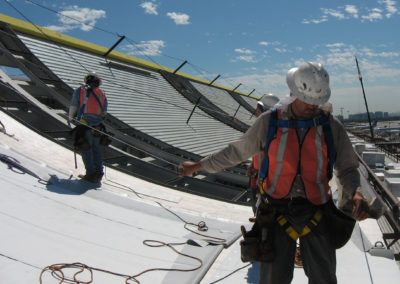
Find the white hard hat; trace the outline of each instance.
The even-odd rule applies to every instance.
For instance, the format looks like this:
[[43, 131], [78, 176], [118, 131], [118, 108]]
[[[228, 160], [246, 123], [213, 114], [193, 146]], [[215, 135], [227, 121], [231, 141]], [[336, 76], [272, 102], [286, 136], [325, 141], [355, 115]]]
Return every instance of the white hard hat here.
[[308, 104], [317, 105], [321, 105], [325, 103], [329, 100], [331, 92], [329, 85], [329, 76], [327, 72], [321, 64], [312, 62], [307, 62], [299, 67], [290, 69], [287, 74], [286, 80], [289, 88], [293, 96], [297, 97], [304, 102]]
[[89, 83], [87, 82], [93, 80], [98, 80], [100, 86], [101, 82], [101, 79], [99, 75], [95, 72], [91, 71], [92, 72], [88, 72], [86, 76], [85, 74], [84, 81], [85, 83]]
[[271, 93], [264, 95], [258, 102], [258, 103], [263, 109], [263, 111], [265, 111], [273, 107], [279, 100], [279, 98]]

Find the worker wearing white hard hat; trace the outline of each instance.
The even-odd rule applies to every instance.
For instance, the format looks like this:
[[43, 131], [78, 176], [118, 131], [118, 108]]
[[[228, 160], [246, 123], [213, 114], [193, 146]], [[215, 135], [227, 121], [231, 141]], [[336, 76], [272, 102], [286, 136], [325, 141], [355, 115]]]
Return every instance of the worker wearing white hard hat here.
[[[265, 153], [260, 173], [260, 193], [262, 198], [257, 213], [256, 222], [251, 231], [242, 230], [244, 238], [241, 242], [241, 261], [260, 261], [260, 284], [288, 284], [292, 282], [297, 240], [300, 244], [305, 273], [310, 283], [329, 284], [336, 284], [336, 249], [344, 245], [350, 238], [356, 220], [362, 220], [368, 217], [371, 212], [366, 201], [361, 193], [360, 175], [358, 170], [359, 162], [343, 125], [324, 108], [328, 103], [331, 93], [328, 73], [320, 63], [307, 62], [296, 68], [290, 69], [286, 76], [290, 95], [278, 102], [276, 107], [263, 113], [239, 140], [231, 143], [221, 150], [204, 158], [197, 162], [188, 161], [181, 163], [182, 172], [181, 176], [189, 175], [202, 169], [208, 172], [217, 172], [241, 163], [261, 151]], [[338, 206], [349, 215], [339, 212], [332, 201], [332, 193], [329, 182], [333, 176], [333, 168], [340, 185]]]

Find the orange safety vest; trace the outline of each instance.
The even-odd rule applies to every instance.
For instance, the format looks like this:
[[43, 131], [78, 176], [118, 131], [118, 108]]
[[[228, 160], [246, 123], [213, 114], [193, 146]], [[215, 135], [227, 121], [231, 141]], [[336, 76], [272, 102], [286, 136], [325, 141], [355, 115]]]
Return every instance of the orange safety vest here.
[[[325, 204], [331, 197], [331, 192], [329, 184], [328, 171], [328, 149], [322, 125], [318, 125], [308, 129], [302, 144], [300, 144], [295, 128], [277, 127], [276, 138], [271, 141], [268, 150], [269, 166], [267, 175], [263, 182], [261, 190], [262, 195], [266, 193], [273, 198], [278, 199], [284, 198], [289, 193], [297, 173], [300, 173], [305, 187], [307, 199], [314, 204]], [[280, 109], [278, 111], [278, 119], [281, 119]]]
[[257, 176], [250, 176], [250, 187], [253, 188], [257, 189], [259, 188], [258, 181], [260, 175], [259, 175], [261, 167], [261, 163], [263, 158], [263, 152], [261, 152], [258, 154], [253, 156], [252, 159], [252, 165], [254, 169], [258, 171], [258, 172]]
[[[89, 114], [102, 115], [103, 112], [102, 109], [104, 106], [106, 97], [104, 91], [97, 87], [91, 88], [92, 92], [88, 97], [87, 94], [87, 90], [83, 87], [81, 87], [80, 94], [80, 109], [85, 103], [85, 106], [83, 110], [83, 114]], [[95, 94], [99, 100], [98, 102], [94, 96]], [[101, 103], [101, 107], [99, 103], [99, 101]]]
[[252, 157], [252, 161], [254, 169], [259, 170], [260, 170], [261, 166], [261, 162], [263, 158], [263, 152], [258, 153], [260, 154], [255, 155]]

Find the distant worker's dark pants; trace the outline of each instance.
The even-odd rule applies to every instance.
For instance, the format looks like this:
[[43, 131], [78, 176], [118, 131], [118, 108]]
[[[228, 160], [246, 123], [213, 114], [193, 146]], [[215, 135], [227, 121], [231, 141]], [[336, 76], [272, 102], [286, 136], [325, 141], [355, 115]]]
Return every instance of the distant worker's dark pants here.
[[[324, 219], [322, 219], [317, 228], [307, 235], [300, 238], [300, 249], [304, 270], [309, 280], [308, 284], [336, 284], [336, 252], [334, 248], [327, 238], [328, 234], [328, 229]], [[272, 263], [261, 263], [260, 270], [260, 280], [259, 284], [290, 284], [293, 278], [294, 259], [296, 248], [296, 242], [292, 239], [288, 235], [278, 223], [275, 231], [274, 242], [276, 258]], [[294, 224], [300, 224], [294, 227], [299, 231], [306, 221], [304, 221], [304, 216], [292, 216], [286, 218]]]
[[84, 163], [86, 171], [86, 175], [99, 174], [103, 173], [103, 155], [102, 151], [103, 151], [102, 147], [100, 144], [100, 137], [98, 137], [94, 136], [91, 132], [91, 130], [87, 130], [85, 133], [85, 137], [90, 146], [89, 150], [84, 151], [81, 153], [82, 159]]

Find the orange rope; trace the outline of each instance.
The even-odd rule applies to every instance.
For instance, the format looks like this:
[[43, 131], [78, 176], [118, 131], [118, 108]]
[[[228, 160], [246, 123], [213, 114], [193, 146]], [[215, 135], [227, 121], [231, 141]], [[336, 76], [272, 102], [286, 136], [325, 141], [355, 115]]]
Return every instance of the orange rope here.
[[[135, 283], [140, 284], [140, 281], [136, 279], [138, 277], [146, 273], [154, 271], [168, 271], [189, 272], [194, 271], [202, 267], [203, 263], [201, 259], [199, 258], [182, 253], [176, 250], [173, 246], [182, 245], [187, 243], [165, 243], [160, 241], [154, 240], [145, 240], [142, 244], [152, 247], [161, 247], [165, 246], [168, 247], [178, 254], [195, 260], [199, 262], [199, 264], [197, 267], [189, 269], [167, 268], [151, 268], [143, 271], [135, 275], [127, 275], [110, 271], [103, 269], [92, 267], [82, 263], [62, 263], [50, 265], [44, 268], [41, 272], [39, 278], [41, 284], [43, 283], [42, 277], [45, 272], [50, 271], [51, 275], [56, 279], [60, 280], [59, 284], [65, 283], [80, 284], [88, 284], [93, 283], [93, 271], [96, 271], [113, 275], [119, 277], [125, 278], [125, 284]], [[67, 277], [64, 272], [68, 269], [77, 269], [78, 271], [74, 273], [72, 277]], [[78, 279], [80, 275], [84, 273], [85, 271], [89, 273], [90, 276], [90, 280], [82, 280]]]

